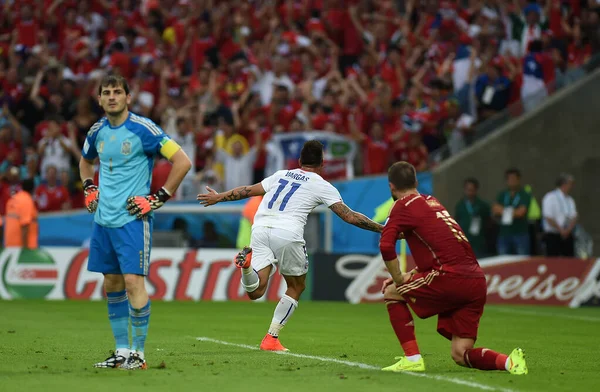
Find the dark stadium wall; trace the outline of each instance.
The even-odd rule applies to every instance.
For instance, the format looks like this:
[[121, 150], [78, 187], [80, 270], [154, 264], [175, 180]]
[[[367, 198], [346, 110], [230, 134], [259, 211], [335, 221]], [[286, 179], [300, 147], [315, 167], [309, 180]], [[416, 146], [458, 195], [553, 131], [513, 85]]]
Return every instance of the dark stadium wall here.
[[494, 200], [498, 191], [504, 188], [504, 171], [511, 166], [521, 169], [524, 184], [530, 184], [539, 203], [546, 192], [554, 188], [557, 176], [562, 172], [568, 172], [575, 176], [576, 182], [572, 194], [576, 203], [581, 223], [586, 231], [591, 234], [596, 245], [594, 255], [600, 254], [600, 211], [597, 204], [600, 193], [600, 106], [598, 96], [600, 89], [600, 69], [584, 79], [551, 97], [544, 105], [495, 131], [492, 135], [480, 141], [470, 148], [444, 162], [433, 171], [433, 186], [435, 195], [452, 211], [462, 195], [462, 183], [465, 178], [471, 176], [478, 178], [481, 184], [480, 195], [488, 201]]

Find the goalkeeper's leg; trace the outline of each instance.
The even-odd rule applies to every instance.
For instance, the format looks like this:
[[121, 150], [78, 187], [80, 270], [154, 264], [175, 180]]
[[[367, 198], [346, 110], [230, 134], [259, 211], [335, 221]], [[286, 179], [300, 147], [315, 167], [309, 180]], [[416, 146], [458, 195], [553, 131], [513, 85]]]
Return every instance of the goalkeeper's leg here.
[[151, 306], [148, 294], [145, 287], [144, 275], [125, 274], [125, 280], [130, 299], [129, 314], [131, 322], [132, 332], [132, 351], [125, 367], [129, 369], [147, 369], [144, 353], [145, 349], [145, 343], [148, 331]]
[[117, 256], [112, 247], [109, 234], [112, 229], [103, 227], [95, 223], [90, 244], [90, 250], [88, 260], [88, 271], [103, 273], [104, 277], [104, 288], [107, 294], [108, 311], [108, 315], [115, 342], [115, 351], [107, 358], [103, 361], [95, 364], [94, 366], [100, 368], [117, 368], [123, 365], [127, 359], [130, 351], [129, 338], [129, 304], [127, 294], [125, 290], [125, 282], [122, 275], [118, 261]]
[[114, 229], [110, 240], [115, 246], [121, 270], [124, 275], [125, 284], [129, 299], [129, 317], [131, 322], [132, 336], [131, 353], [127, 362], [123, 367], [127, 369], [146, 369], [147, 367], [144, 354], [151, 310], [151, 305], [145, 285], [145, 277], [148, 273], [150, 257], [152, 226], [152, 219], [145, 217], [131, 222], [120, 228]]

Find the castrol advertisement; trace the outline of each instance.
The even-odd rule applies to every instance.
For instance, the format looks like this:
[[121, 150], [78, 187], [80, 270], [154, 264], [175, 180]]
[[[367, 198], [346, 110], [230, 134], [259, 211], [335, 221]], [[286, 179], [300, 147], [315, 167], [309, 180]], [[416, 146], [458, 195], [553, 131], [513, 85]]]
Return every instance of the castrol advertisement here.
[[[550, 258], [514, 256], [499, 256], [479, 260], [486, 277], [488, 290], [487, 304], [522, 304], [578, 307], [586, 305], [600, 305], [600, 259]], [[10, 248], [0, 250], [0, 299], [30, 299], [42, 298], [53, 300], [98, 300], [104, 298], [102, 274], [87, 271], [88, 250], [84, 248], [51, 247], [34, 250]], [[238, 250], [233, 249], [202, 249], [156, 248], [152, 250], [147, 280], [147, 288], [152, 300], [181, 301], [248, 301], [240, 282], [240, 272], [231, 262]], [[310, 271], [312, 280], [310, 297], [314, 300], [343, 301], [354, 303], [379, 302], [384, 300], [380, 291], [382, 283], [389, 275], [380, 256], [356, 254], [331, 254], [317, 253], [312, 256]], [[280, 274], [276, 273], [272, 277], [265, 296], [261, 300], [276, 301], [285, 293], [286, 285]], [[407, 270], [415, 266], [411, 256], [407, 256]]]
[[[52, 247], [33, 250], [10, 248], [0, 250], [0, 299], [14, 299], [43, 298], [51, 300], [73, 299], [77, 300], [102, 299], [104, 295], [102, 286], [104, 277], [100, 274], [87, 271], [88, 249]], [[228, 249], [190, 250], [174, 248], [154, 248], [152, 252], [146, 284], [151, 299], [158, 300], [198, 301], [203, 300], [224, 301], [228, 300], [243, 301], [249, 300], [241, 286], [241, 271], [233, 266], [232, 261], [238, 250]], [[285, 293], [286, 285], [280, 274], [275, 274], [272, 278], [266, 294], [261, 300], [276, 301]]]

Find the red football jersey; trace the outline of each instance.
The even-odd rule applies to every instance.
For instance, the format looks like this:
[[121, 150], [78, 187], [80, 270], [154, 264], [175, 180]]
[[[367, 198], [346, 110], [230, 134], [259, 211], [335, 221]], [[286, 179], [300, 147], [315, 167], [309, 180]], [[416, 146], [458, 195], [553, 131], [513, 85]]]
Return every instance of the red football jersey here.
[[58, 211], [62, 210], [64, 205], [70, 201], [70, 196], [68, 190], [62, 185], [51, 187], [45, 184], [40, 184], [35, 191], [35, 199], [40, 212]]
[[395, 245], [400, 232], [404, 235], [419, 271], [424, 272], [431, 270], [436, 270], [457, 276], [470, 277], [480, 277], [484, 276], [471, 247], [465, 235], [460, 227], [438, 200], [431, 196], [411, 194], [395, 202], [382, 233], [380, 243], [380, 249], [384, 260], [393, 260], [396, 256]]

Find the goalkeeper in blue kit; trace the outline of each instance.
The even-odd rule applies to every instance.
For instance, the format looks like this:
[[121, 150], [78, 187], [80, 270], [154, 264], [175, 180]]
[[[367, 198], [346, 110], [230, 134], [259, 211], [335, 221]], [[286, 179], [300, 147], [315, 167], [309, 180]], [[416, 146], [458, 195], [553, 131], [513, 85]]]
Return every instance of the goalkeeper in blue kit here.
[[[129, 112], [128, 108], [131, 98], [127, 81], [120, 76], [110, 75], [102, 79], [98, 93], [98, 100], [106, 115], [89, 129], [84, 145], [79, 167], [84, 188], [86, 209], [95, 214], [88, 261], [88, 271], [103, 273], [108, 303], [108, 315], [117, 348], [109, 358], [94, 365], [100, 368], [147, 369], [144, 351], [151, 309], [149, 297], [145, 287], [145, 277], [148, 273], [152, 237], [153, 211], [163, 205], [176, 190], [191, 167], [190, 160], [181, 148], [153, 122], [147, 118]], [[155, 194], [149, 194], [154, 157], [159, 154], [170, 160], [172, 164], [172, 169], [163, 187]], [[94, 161], [99, 158], [99, 185], [94, 184]], [[131, 320], [131, 342], [128, 334]]]

